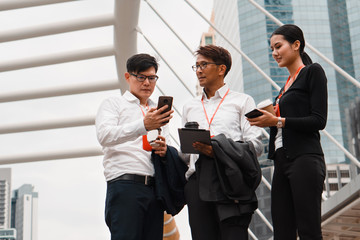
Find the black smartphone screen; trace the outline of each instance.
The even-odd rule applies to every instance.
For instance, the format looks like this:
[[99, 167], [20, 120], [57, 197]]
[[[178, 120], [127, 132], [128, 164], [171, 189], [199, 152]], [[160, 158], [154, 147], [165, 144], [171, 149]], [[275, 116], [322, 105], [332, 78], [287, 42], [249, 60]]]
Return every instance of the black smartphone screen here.
[[172, 105], [173, 97], [169, 96], [160, 96], [158, 100], [158, 104], [157, 109], [158, 109], [164, 106], [165, 105], [169, 106], [165, 109], [164, 113], [165, 112], [170, 111], [172, 107]]
[[[169, 96], [160, 96], [158, 100], [158, 104], [157, 109], [158, 109], [164, 106], [165, 105], [167, 105], [167, 108], [163, 111], [164, 112], [162, 113], [167, 112], [171, 110], [172, 106], [173, 97]], [[166, 123], [169, 121], [164, 122]]]
[[264, 114], [257, 109], [255, 109], [245, 114], [246, 117], [249, 118], [255, 118], [260, 116]]

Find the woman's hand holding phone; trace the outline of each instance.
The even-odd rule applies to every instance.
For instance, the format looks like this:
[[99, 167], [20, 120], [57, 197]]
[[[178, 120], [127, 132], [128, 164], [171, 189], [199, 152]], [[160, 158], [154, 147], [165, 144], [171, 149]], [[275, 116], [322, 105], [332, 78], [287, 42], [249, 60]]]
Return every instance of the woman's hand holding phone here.
[[256, 118], [262, 115], [263, 115], [263, 113], [257, 109], [255, 109], [245, 114], [246, 117], [249, 118]]

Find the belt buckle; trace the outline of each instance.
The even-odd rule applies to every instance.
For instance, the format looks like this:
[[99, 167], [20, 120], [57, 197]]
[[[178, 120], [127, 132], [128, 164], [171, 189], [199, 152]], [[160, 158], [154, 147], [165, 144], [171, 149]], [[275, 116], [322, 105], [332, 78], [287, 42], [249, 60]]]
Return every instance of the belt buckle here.
[[148, 185], [148, 177], [149, 176], [145, 175], [145, 183], [143, 184]]

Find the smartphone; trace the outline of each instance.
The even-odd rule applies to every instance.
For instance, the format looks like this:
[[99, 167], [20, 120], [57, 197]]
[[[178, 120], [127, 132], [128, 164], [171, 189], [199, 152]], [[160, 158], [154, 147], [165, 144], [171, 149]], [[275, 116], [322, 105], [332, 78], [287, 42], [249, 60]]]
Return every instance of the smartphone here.
[[[157, 109], [159, 109], [164, 106], [167, 105], [167, 107], [163, 112], [163, 113], [166, 112], [170, 111], [172, 107], [173, 97], [171, 96], [159, 96]], [[167, 120], [166, 122], [168, 122]]]
[[257, 109], [255, 109], [245, 114], [246, 117], [249, 118], [255, 118], [260, 116], [264, 114]]

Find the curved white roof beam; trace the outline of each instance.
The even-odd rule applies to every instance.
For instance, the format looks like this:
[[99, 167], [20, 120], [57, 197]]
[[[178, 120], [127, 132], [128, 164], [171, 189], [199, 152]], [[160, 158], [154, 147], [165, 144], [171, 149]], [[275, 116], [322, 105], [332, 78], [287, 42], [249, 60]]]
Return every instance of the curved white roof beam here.
[[60, 3], [75, 1], [77, 0], [24, 0], [2, 0], [0, 4], [0, 11], [18, 9], [23, 8], [40, 6], [44, 5]]
[[124, 74], [126, 71], [126, 61], [129, 57], [137, 52], [137, 33], [136, 28], [138, 24], [139, 12], [140, 4], [140, 0], [115, 0], [115, 4], [114, 15], [115, 19], [114, 24], [114, 46], [117, 71], [121, 91], [123, 92], [128, 89], [128, 85], [124, 78]]

